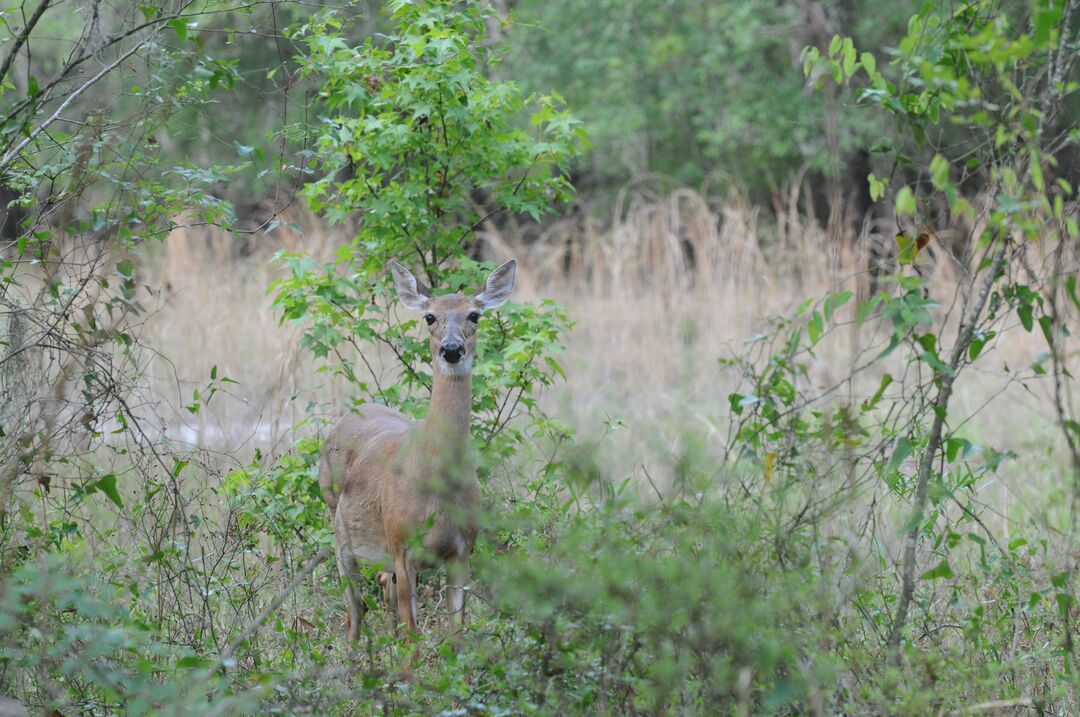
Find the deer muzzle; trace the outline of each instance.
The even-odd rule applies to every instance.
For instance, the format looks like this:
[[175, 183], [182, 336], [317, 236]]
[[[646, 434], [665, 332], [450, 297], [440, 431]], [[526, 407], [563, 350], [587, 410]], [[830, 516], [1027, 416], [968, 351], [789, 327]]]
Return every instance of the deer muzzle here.
[[447, 342], [441, 345], [439, 351], [440, 355], [448, 364], [457, 364], [465, 354], [466, 349], [463, 343], [456, 341], [451, 342]]

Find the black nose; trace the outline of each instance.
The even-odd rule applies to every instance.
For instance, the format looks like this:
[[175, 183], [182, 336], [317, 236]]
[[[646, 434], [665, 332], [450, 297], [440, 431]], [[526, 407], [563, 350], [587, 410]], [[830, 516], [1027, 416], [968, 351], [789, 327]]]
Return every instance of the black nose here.
[[465, 347], [460, 343], [455, 342], [443, 344], [440, 348], [440, 354], [448, 363], [455, 364], [461, 359], [465, 352]]

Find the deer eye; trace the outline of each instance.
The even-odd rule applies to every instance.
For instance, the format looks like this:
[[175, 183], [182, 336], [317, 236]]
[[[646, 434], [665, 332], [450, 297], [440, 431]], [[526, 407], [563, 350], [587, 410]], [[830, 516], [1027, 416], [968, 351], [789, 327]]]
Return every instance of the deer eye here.
[[436, 320], [436, 318], [434, 314], [429, 313], [424, 316], [426, 323], [430, 326], [434, 324]]
[[478, 323], [481, 316], [480, 312], [476, 311], [472, 311], [467, 317], [470, 322], [474, 323]]

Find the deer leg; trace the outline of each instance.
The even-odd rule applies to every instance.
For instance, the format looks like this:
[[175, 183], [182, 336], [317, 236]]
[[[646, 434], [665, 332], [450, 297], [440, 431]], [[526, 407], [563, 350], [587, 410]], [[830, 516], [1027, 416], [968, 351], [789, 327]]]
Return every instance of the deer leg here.
[[397, 599], [398, 622], [405, 625], [410, 636], [416, 634], [416, 570], [406, 552], [404, 551], [395, 558], [396, 595]]
[[466, 584], [469, 577], [469, 572], [467, 564], [463, 560], [455, 559], [447, 562], [447, 609], [451, 635], [455, 638], [459, 636], [465, 619]]
[[384, 571], [380, 571], [377, 577], [379, 584], [382, 588], [385, 608], [392, 614], [397, 613], [397, 601], [396, 594], [395, 577], [393, 572]]
[[361, 626], [366, 610], [362, 594], [359, 588], [362, 577], [354, 557], [344, 549], [338, 549], [338, 562], [339, 572], [345, 584], [345, 593], [348, 611], [346, 626], [346, 635], [348, 640], [353, 641], [359, 640]]

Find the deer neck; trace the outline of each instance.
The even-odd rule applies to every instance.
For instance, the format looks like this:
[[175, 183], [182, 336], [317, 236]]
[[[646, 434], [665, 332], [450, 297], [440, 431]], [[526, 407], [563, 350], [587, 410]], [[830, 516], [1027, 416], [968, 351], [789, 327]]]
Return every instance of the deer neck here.
[[471, 423], [472, 381], [470, 372], [449, 374], [436, 368], [433, 372], [433, 385], [428, 413], [422, 425], [422, 429], [425, 434], [448, 441], [459, 441], [462, 446], [467, 444]]

